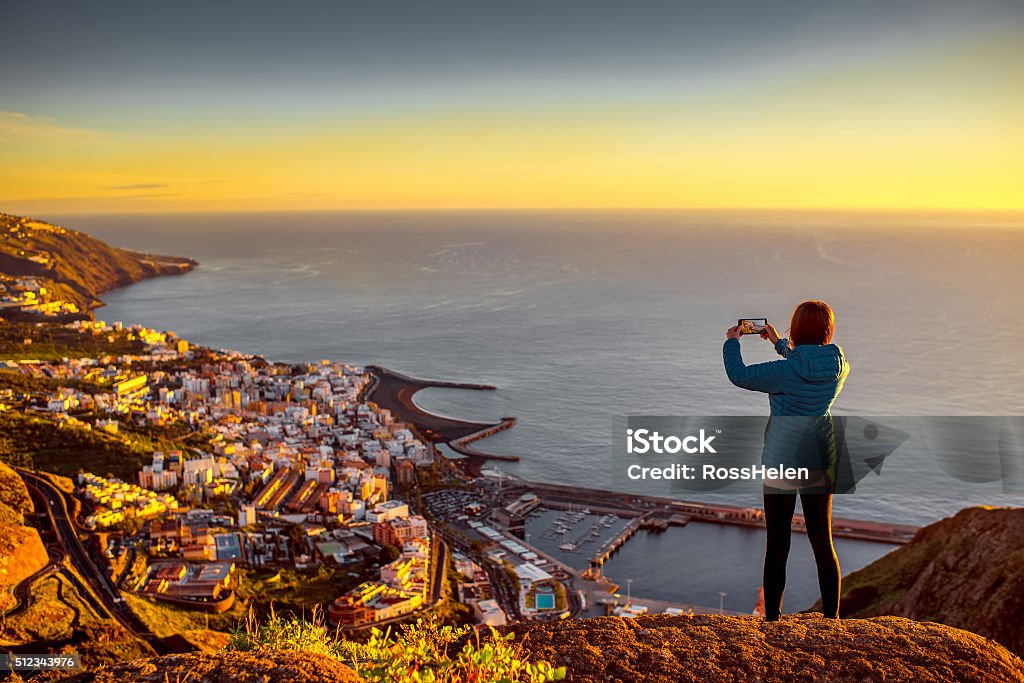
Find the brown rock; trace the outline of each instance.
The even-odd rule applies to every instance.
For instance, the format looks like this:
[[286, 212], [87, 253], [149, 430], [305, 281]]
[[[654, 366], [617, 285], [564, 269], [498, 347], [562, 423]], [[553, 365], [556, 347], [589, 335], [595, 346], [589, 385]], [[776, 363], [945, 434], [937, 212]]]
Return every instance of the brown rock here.
[[13, 590], [14, 586], [48, 564], [49, 558], [36, 529], [24, 525], [24, 514], [32, 511], [33, 507], [26, 487], [20, 476], [4, 463], [0, 462], [0, 588], [6, 589], [0, 592], [0, 611], [5, 611], [13, 607], [16, 601], [7, 589]]
[[951, 681], [989, 683], [993, 681], [1024, 682], [1024, 662], [1003, 647], [973, 633], [938, 624], [917, 622], [894, 617], [834, 621], [810, 613], [784, 617], [781, 622], [769, 623], [754, 617], [652, 615], [632, 620], [610, 617], [549, 623], [517, 623], [501, 629], [515, 631], [533, 657], [568, 667], [567, 682], [612, 682], [675, 683], [696, 681], [749, 682], [799, 681], [841, 683]]
[[298, 651], [273, 651], [256, 653], [227, 651], [215, 654], [197, 653], [169, 655], [150, 659], [141, 659], [104, 667], [69, 679], [78, 683], [123, 683], [127, 681], [166, 683], [308, 683], [314, 682], [341, 683], [357, 683], [362, 680], [353, 670], [326, 656]]
[[[21, 477], [6, 463], [0, 462], [0, 502], [18, 514], [26, 514], [32, 512], [33, 506], [27, 489]], [[22, 523], [22, 519], [8, 521]]]

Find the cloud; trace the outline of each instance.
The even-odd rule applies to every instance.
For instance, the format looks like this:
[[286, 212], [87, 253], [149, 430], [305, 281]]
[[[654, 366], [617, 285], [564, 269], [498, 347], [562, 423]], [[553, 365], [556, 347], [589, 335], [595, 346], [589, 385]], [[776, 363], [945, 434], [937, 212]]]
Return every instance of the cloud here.
[[4, 202], [9, 211], [11, 207], [22, 213], [29, 214], [41, 210], [67, 210], [90, 209], [96, 207], [102, 208], [111, 206], [126, 205], [131, 206], [135, 200], [163, 199], [181, 197], [180, 193], [137, 193], [128, 195], [74, 195], [39, 198], [5, 199]]
[[117, 190], [135, 190], [156, 189], [169, 187], [169, 185], [165, 183], [139, 183], [135, 184], [130, 184], [110, 186], [106, 189]]
[[19, 112], [4, 111], [0, 110], [0, 137], [50, 141], [73, 142], [83, 142], [94, 141], [106, 135], [99, 131], [70, 127], [57, 124], [51, 118], [34, 116]]

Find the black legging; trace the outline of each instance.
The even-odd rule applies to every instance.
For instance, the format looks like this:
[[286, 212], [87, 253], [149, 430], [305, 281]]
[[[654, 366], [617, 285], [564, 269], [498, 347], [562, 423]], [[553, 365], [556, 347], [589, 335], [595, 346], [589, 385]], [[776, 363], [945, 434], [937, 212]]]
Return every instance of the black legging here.
[[[792, 521], [797, 493], [766, 493], [764, 495], [764, 507], [767, 532], [767, 538], [763, 577], [764, 596], [766, 619], [773, 621], [780, 617], [786, 578], [786, 567], [790, 546]], [[807, 536], [811, 544], [815, 559], [824, 617], [838, 618], [840, 586], [840, 568], [832, 541], [831, 528], [831, 493], [801, 493], [800, 497], [806, 524]]]

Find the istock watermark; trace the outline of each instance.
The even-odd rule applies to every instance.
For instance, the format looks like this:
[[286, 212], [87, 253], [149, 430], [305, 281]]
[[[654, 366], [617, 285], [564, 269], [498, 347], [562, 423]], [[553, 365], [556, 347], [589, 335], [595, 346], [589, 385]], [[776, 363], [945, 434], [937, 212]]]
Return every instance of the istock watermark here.
[[949, 416], [903, 417], [824, 416], [802, 417], [734, 416], [620, 416], [613, 421], [613, 485], [636, 491], [641, 482], [653, 494], [692, 491], [746, 494], [777, 490], [868, 495], [958, 495], [967, 492], [993, 496], [1024, 493], [1024, 416]]
[[692, 435], [680, 437], [675, 435], [663, 436], [658, 432], [645, 429], [634, 429], [626, 428], [628, 453], [644, 454], [651, 452], [661, 454], [667, 453], [672, 454], [683, 452], [691, 454], [698, 453], [716, 453], [710, 442], [716, 439], [714, 435], [706, 436], [705, 430], [701, 429], [698, 435]]

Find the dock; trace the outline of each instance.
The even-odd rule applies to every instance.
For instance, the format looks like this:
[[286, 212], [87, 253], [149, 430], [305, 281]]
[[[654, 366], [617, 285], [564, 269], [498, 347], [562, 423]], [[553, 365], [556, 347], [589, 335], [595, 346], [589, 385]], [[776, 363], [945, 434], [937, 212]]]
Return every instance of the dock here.
[[448, 442], [448, 446], [454, 451], [464, 456], [484, 459], [511, 462], [518, 462], [521, 458], [515, 455], [486, 453], [469, 445], [473, 442], [488, 437], [494, 434], [514, 427], [517, 421], [515, 417], [503, 417], [499, 423], [484, 428], [478, 431]]
[[590, 560], [590, 568], [595, 572], [599, 571], [600, 566], [608, 559], [638, 531], [643, 530], [657, 532], [665, 531], [671, 526], [684, 526], [690, 522], [690, 517], [678, 514], [667, 515], [659, 511], [652, 511], [633, 518], [618, 534], [604, 542], [593, 555]]
[[641, 529], [644, 517], [639, 517], [632, 520], [617, 534], [605, 542], [594, 554], [591, 558], [590, 563], [592, 568], [600, 567], [615, 551], [629, 540], [635, 533]]
[[[593, 510], [629, 517], [641, 517], [649, 514], [652, 520], [658, 517], [681, 524], [696, 521], [764, 529], [764, 511], [756, 508], [677, 500], [670, 498], [536, 482], [517, 479], [508, 492], [532, 492], [539, 496], [546, 507], [573, 506], [586, 506]], [[834, 537], [901, 545], [909, 543], [918, 530], [917, 526], [876, 521], [834, 517], [833, 522]], [[793, 531], [806, 532], [803, 514], [794, 514]]]

